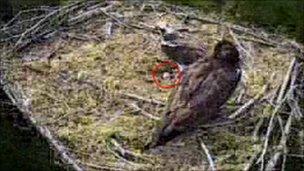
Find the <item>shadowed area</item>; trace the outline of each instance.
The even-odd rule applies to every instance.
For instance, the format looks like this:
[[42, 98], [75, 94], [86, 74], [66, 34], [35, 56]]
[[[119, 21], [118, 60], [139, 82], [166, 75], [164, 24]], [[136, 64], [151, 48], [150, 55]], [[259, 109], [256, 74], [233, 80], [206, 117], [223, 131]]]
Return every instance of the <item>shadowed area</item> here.
[[[35, 170], [54, 171], [65, 170], [54, 164], [54, 155], [47, 142], [36, 134], [36, 132], [32, 130], [21, 130], [16, 126], [13, 125], [20, 124], [25, 125], [24, 121], [21, 121], [19, 111], [15, 107], [10, 105], [7, 97], [1, 89], [0, 94], [0, 170], [11, 170], [9, 171], [18, 170], [29, 170], [33, 171]], [[16, 116], [15, 120], [12, 116]]]

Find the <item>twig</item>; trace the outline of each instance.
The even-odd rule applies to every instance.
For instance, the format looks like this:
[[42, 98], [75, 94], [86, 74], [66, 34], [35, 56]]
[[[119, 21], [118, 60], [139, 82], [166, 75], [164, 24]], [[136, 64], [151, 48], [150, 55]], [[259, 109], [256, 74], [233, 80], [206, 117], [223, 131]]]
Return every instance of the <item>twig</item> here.
[[21, 35], [19, 39], [15, 45], [14, 48], [15, 49], [20, 45], [25, 37], [26, 36], [30, 33], [35, 30], [37, 30], [37, 29], [41, 24], [45, 22], [50, 18], [58, 13], [59, 13], [60, 10], [56, 10], [52, 12], [47, 15], [41, 20], [35, 24], [35, 25], [28, 29], [24, 32]]
[[187, 20], [195, 20], [199, 21], [203, 23], [210, 24], [221, 25], [222, 23], [218, 21], [207, 18], [203, 18], [195, 16], [191, 15], [193, 16], [187, 16]]
[[[258, 150], [255, 144], [254, 147], [255, 148], [257, 149], [253, 155], [251, 157], [248, 163], [246, 164], [245, 165], [244, 171], [247, 171], [251, 169], [251, 168], [254, 164], [254, 162], [257, 158], [260, 153], [260, 152], [259, 148]], [[258, 139], [258, 133], [261, 127], [262, 126], [265, 119], [264, 117], [260, 118], [259, 119], [259, 120], [255, 127], [252, 137], [253, 137], [253, 141], [256, 142]], [[272, 104], [274, 99], [274, 98], [273, 98], [270, 100]]]
[[148, 159], [144, 158], [141, 156], [123, 148], [122, 147], [115, 139], [111, 138], [110, 141], [110, 143], [114, 146], [114, 150], [111, 149], [109, 145], [107, 145], [108, 150], [115, 156], [120, 159], [127, 163], [128, 164], [137, 168], [146, 168], [147, 170], [148, 165], [144, 164], [136, 163], [132, 161], [129, 160], [132, 159], [140, 159], [146, 161], [148, 161]]
[[247, 56], [251, 58], [252, 58], [252, 56], [242, 45], [238, 40], [231, 29], [228, 27], [229, 34], [230, 34], [236, 44], [239, 48], [241, 50], [246, 53]]
[[[257, 146], [258, 145], [254, 145], [253, 147], [255, 150], [254, 154], [251, 157], [248, 162], [247, 164], [246, 162], [244, 169], [242, 170], [246, 171], [250, 170], [254, 164], [255, 161], [260, 153], [260, 151]], [[257, 142], [258, 140], [258, 133], [265, 119], [264, 118], [260, 118], [258, 122], [255, 127], [252, 137], [254, 142]]]
[[304, 129], [303, 129], [298, 133], [299, 135], [298, 134], [300, 141], [301, 151], [300, 152], [302, 157], [304, 158]]
[[253, 135], [253, 141], [257, 141], [258, 139], [258, 134], [259, 130], [263, 123], [265, 119], [264, 118], [260, 118], [257, 124], [256, 124], [252, 137]]
[[102, 8], [100, 12], [104, 14], [106, 16], [117, 22], [119, 24], [127, 28], [131, 28], [130, 25], [128, 25], [125, 23], [121, 21], [117, 18], [112, 15], [110, 15], [110, 14], [106, 12], [107, 11], [103, 9]]
[[210, 167], [211, 171], [216, 171], [216, 167], [211, 155], [210, 155], [209, 151], [207, 147], [204, 143], [200, 138], [197, 139], [199, 140], [202, 150], [203, 148], [204, 152], [207, 157]]
[[247, 171], [251, 169], [252, 166], [257, 158], [259, 153], [261, 153], [259, 151], [255, 151], [255, 152], [251, 157], [249, 160], [249, 162], [245, 164], [245, 166], [243, 170], [243, 171]]
[[116, 150], [118, 150], [121, 155], [127, 158], [131, 158], [130, 157], [137, 159], [135, 158], [142, 160], [151, 162], [149, 161], [151, 160], [149, 160], [146, 158], [145, 158], [139, 154], [137, 154], [129, 150], [124, 149], [116, 140], [112, 138], [110, 141], [111, 142], [114, 147], [115, 145]]
[[[283, 159], [281, 169], [281, 171], [284, 171], [286, 166], [287, 156], [285, 155], [283, 155]], [[283, 151], [286, 155], [287, 152], [287, 148], [285, 144]], [[276, 163], [275, 160], [274, 162]]]
[[250, 30], [250, 29], [243, 27], [235, 25], [232, 25], [232, 30], [239, 32], [242, 32], [254, 37], [268, 43], [268, 44], [272, 44], [274, 46], [283, 45], [278, 42], [276, 42], [272, 40], [265, 38], [265, 36], [259, 35]]
[[14, 49], [18, 49], [18, 48], [22, 43], [22, 42], [27, 35], [31, 34], [35, 34], [39, 30], [40, 26], [46, 22], [52, 17], [58, 14], [62, 11], [70, 8], [84, 3], [86, 1], [79, 1], [72, 4], [59, 9], [53, 11], [48, 14], [42, 19], [35, 24], [35, 25], [28, 29], [24, 32], [21, 35], [19, 39], [14, 46], [13, 50]]
[[148, 99], [144, 97], [139, 96], [139, 95], [128, 93], [118, 93], [121, 95], [125, 97], [133, 99], [142, 101], [153, 104], [163, 106], [165, 106], [165, 103], [154, 99]]
[[1, 31], [3, 31], [7, 33], [8, 32], [9, 34], [9, 31], [7, 30], [13, 29], [15, 27], [20, 27], [22, 23], [23, 25], [24, 23], [35, 22], [33, 21], [37, 20], [41, 19], [45, 17], [45, 15], [38, 15], [40, 16], [33, 17], [29, 19], [25, 20], [23, 20], [11, 26], [2, 28]]
[[[278, 146], [277, 147], [277, 151], [268, 162], [266, 169], [266, 170], [270, 170], [275, 168], [274, 167], [278, 164], [277, 163], [280, 158], [283, 152], [285, 154], [287, 153], [287, 148], [286, 144], [287, 142], [287, 138], [290, 132], [291, 125], [293, 117], [296, 117], [295, 111], [293, 110], [291, 110], [287, 121], [285, 127], [281, 126], [282, 132], [282, 134], [280, 142]], [[296, 64], [296, 59], [294, 59], [294, 64], [295, 62], [292, 72], [290, 80], [290, 87], [286, 94], [286, 99], [291, 98], [294, 93], [294, 86], [298, 72], [298, 68]], [[286, 158], [286, 154], [285, 156], [284, 154], [281, 168], [283, 171], [285, 167]], [[280, 125], [283, 125], [282, 120], [280, 116], [277, 116], [278, 120], [279, 118]], [[283, 94], [285, 93], [281, 93], [279, 94]], [[290, 106], [291, 108], [293, 107], [291, 106]]]
[[278, 121], [282, 134], [284, 133], [284, 130], [283, 121], [281, 117], [282, 116], [277, 115], [276, 118]]
[[82, 34], [82, 35], [73, 34], [69, 33], [64, 33], [65, 36], [70, 38], [73, 39], [81, 41], [89, 41], [93, 39], [91, 38], [89, 38]]
[[240, 92], [237, 98], [236, 97], [236, 101], [238, 104], [241, 103], [242, 99], [245, 94], [245, 90], [243, 87], [240, 91]]
[[82, 164], [88, 167], [95, 169], [101, 170], [114, 171], [124, 171], [124, 169], [119, 168], [111, 166], [104, 166], [98, 165], [91, 163], [81, 162]]
[[142, 114], [143, 115], [154, 120], [160, 120], [160, 118], [149, 113], [139, 107], [134, 103], [129, 104], [131, 103], [127, 103], [128, 106], [134, 108], [136, 110], [141, 112]]
[[114, 113], [114, 117], [109, 120], [109, 122], [113, 122], [114, 121], [124, 114], [124, 111], [123, 110], [119, 110]]
[[239, 36], [239, 38], [245, 40], [245, 41], [249, 41], [257, 43], [268, 46], [275, 47], [276, 47], [276, 45], [272, 43], [266, 42], [262, 40], [251, 38], [243, 36]]
[[277, 100], [277, 104], [275, 107], [274, 112], [273, 110], [268, 126], [265, 141], [263, 146], [263, 150], [261, 155], [259, 159], [259, 162], [261, 162], [261, 166], [260, 170], [263, 171], [264, 169], [264, 161], [265, 155], [267, 151], [270, 135], [272, 131], [273, 127], [274, 121], [275, 116], [281, 107], [281, 106], [283, 103], [284, 94], [286, 91], [287, 86], [291, 76], [292, 71], [294, 67], [296, 59], [294, 57], [290, 65], [287, 73], [284, 80], [279, 93]]
[[[286, 146], [287, 138], [289, 134], [291, 126], [292, 120], [293, 115], [290, 115], [285, 126], [284, 131], [281, 138], [280, 143], [277, 148], [278, 149], [278, 153], [277, 151], [268, 162], [266, 168], [266, 170], [273, 170], [277, 163], [279, 159], [282, 154], [282, 153], [286, 153], [287, 150], [286, 149], [287, 147]], [[284, 160], [283, 162], [283, 168], [284, 166]]]
[[47, 11], [43, 9], [30, 9], [28, 10], [24, 10], [20, 11], [9, 21], [0, 29], [2, 31], [8, 29], [6, 28], [17, 20], [17, 18], [21, 16], [21, 14], [26, 13], [37, 11]]
[[291, 62], [288, 70], [286, 75], [284, 79], [283, 86], [282, 84], [281, 90], [278, 96], [277, 101], [278, 102], [282, 100], [287, 88], [288, 84], [289, 81], [294, 67], [296, 62], [296, 58], [293, 58]]
[[135, 163], [124, 158], [119, 155], [114, 151], [108, 147], [108, 149], [113, 155], [119, 159], [120, 159], [126, 163], [132, 166], [136, 167], [140, 167], [141, 166], [137, 166], [139, 165]]
[[239, 115], [245, 112], [246, 111], [262, 98], [266, 91], [268, 87], [268, 84], [266, 84], [258, 94], [253, 98], [248, 101], [242, 106], [232, 114], [228, 117], [231, 119], [232, 119], [236, 118]]
[[112, 5], [104, 7], [105, 8], [101, 7], [102, 5], [103, 4], [99, 4], [95, 5], [95, 8], [91, 9], [92, 10], [86, 12], [82, 14], [72, 18], [68, 20], [69, 25], [74, 25], [81, 22], [86, 20], [89, 19], [90, 19], [99, 15], [103, 13], [103, 10], [107, 10], [107, 9], [112, 7]]
[[[303, 115], [301, 111], [301, 109], [299, 101], [301, 101], [300, 97], [299, 99], [300, 92], [303, 92], [303, 90], [300, 90], [299, 86], [296, 85], [297, 80], [300, 80], [299, 74], [300, 72], [300, 68], [302, 68], [301, 64], [297, 60], [292, 76], [291, 81], [291, 85], [289, 91], [286, 93], [288, 94], [287, 98], [288, 98], [287, 102], [289, 106], [294, 117], [299, 119], [304, 116]], [[303, 85], [304, 87], [304, 84]]]
[[290, 154], [285, 153], [282, 155], [290, 156], [291, 157], [300, 158], [304, 159], [304, 155], [298, 154], [292, 154], [288, 153]]

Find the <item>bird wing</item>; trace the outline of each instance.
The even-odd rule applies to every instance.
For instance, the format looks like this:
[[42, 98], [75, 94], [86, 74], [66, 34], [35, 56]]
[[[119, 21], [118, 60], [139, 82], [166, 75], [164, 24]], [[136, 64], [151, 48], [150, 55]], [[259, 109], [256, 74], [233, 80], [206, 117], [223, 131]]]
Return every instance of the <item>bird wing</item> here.
[[161, 47], [162, 51], [168, 56], [168, 58], [177, 62], [184, 65], [189, 65], [195, 62], [200, 59], [204, 58], [206, 56], [207, 50], [206, 46], [203, 44], [198, 45], [200, 46], [195, 46], [184, 43], [172, 44], [172, 45], [169, 43], [164, 43], [166, 44], [162, 44]]
[[[172, 111], [173, 111], [182, 106], [186, 107], [185, 106], [187, 102], [190, 98], [191, 93], [192, 93], [191, 89], [194, 85], [192, 84], [195, 84], [197, 79], [204, 80], [206, 79], [211, 72], [212, 68], [212, 64], [207, 60], [209, 59], [203, 59], [193, 64], [186, 69], [186, 71], [183, 71], [184, 74], [180, 85], [177, 90], [173, 91], [171, 95], [171, 100], [168, 106], [168, 108]], [[204, 73], [202, 74], [196, 74], [198, 73]]]
[[[170, 124], [173, 119], [179, 117], [183, 115], [186, 115], [192, 111], [188, 109], [188, 104], [191, 99], [191, 97], [193, 93], [193, 88], [192, 88], [197, 81], [205, 80], [208, 77], [212, 70], [212, 65], [207, 59], [203, 59], [196, 63], [191, 65], [185, 72], [185, 74], [183, 77], [181, 84], [177, 89], [172, 92], [170, 96], [168, 105], [165, 114], [165, 125]], [[204, 73], [202, 74], [196, 74], [198, 73]]]
[[209, 74], [209, 76], [204, 80], [196, 87], [194, 87], [193, 93], [190, 100], [188, 105], [191, 109], [196, 110], [205, 110], [201, 108], [203, 107], [210, 108], [214, 108], [214, 107], [218, 108], [224, 104], [232, 94], [236, 87], [238, 82], [239, 82], [241, 74], [240, 74], [239, 70], [223, 68], [221, 68], [216, 70]]
[[240, 74], [238, 74], [236, 70], [232, 70], [225, 68], [220, 68], [211, 72], [204, 78], [199, 79], [192, 83], [190, 83], [189, 88], [187, 94], [189, 100], [182, 102], [180, 106], [176, 106], [177, 108], [172, 112], [170, 117], [171, 121], [171, 124], [177, 125], [181, 125], [189, 123], [196, 122], [196, 120], [208, 120], [216, 117], [219, 109], [229, 98], [235, 89], [240, 78]]

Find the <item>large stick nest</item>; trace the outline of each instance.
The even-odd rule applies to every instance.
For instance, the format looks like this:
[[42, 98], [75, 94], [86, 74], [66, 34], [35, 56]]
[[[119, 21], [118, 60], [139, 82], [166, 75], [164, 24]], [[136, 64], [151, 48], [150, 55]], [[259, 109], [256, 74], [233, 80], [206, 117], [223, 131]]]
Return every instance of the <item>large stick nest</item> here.
[[[21, 12], [0, 30], [1, 54], [1, 83], [13, 102], [24, 113], [24, 117], [32, 123], [40, 133], [48, 139], [63, 161], [78, 170], [207, 170], [210, 164], [220, 170], [248, 170], [255, 167], [270, 169], [285, 167], [286, 159], [290, 159], [290, 154], [303, 161], [303, 151], [299, 150], [303, 142], [303, 95], [303, 47], [295, 42], [282, 37], [266, 33], [261, 29], [247, 28], [218, 20], [218, 16], [209, 16], [193, 9], [174, 6], [157, 1], [141, 3], [82, 1], [55, 8], [45, 7]], [[206, 43], [211, 51], [213, 46], [220, 38], [222, 24], [230, 28], [230, 33], [236, 42], [241, 53], [243, 73], [242, 79], [236, 92], [222, 109], [232, 121], [210, 125], [202, 125], [202, 129], [193, 135], [188, 135], [173, 141], [166, 146], [147, 152], [141, 151], [149, 139], [152, 131], [164, 108], [169, 91], [157, 88], [153, 82], [150, 74], [153, 66], [167, 58], [160, 52], [161, 30], [169, 25], [193, 43], [202, 42]]]

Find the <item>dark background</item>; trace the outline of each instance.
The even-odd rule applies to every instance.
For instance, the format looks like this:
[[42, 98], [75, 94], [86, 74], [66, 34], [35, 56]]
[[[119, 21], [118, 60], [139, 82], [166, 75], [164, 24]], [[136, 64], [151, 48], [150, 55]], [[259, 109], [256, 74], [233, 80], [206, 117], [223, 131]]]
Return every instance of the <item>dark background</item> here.
[[275, 34], [284, 34], [291, 38], [296, 38], [296, 40], [303, 43], [304, 41], [304, 0], [165, 0], [171, 3], [192, 6], [201, 9], [204, 13], [208, 13], [212, 12], [219, 13], [223, 10], [223, 19], [240, 24], [247, 25], [247, 26], [252, 25], [259, 27], [262, 27]]
[[[11, 105], [8, 98], [0, 88], [0, 170], [3, 171], [52, 171], [63, 170], [57, 165], [55, 165], [55, 160], [53, 152], [49, 146], [46, 140], [39, 136], [35, 129], [26, 124], [24, 120], [22, 120], [22, 115], [16, 107]], [[27, 127], [27, 129], [19, 129], [20, 126]]]

